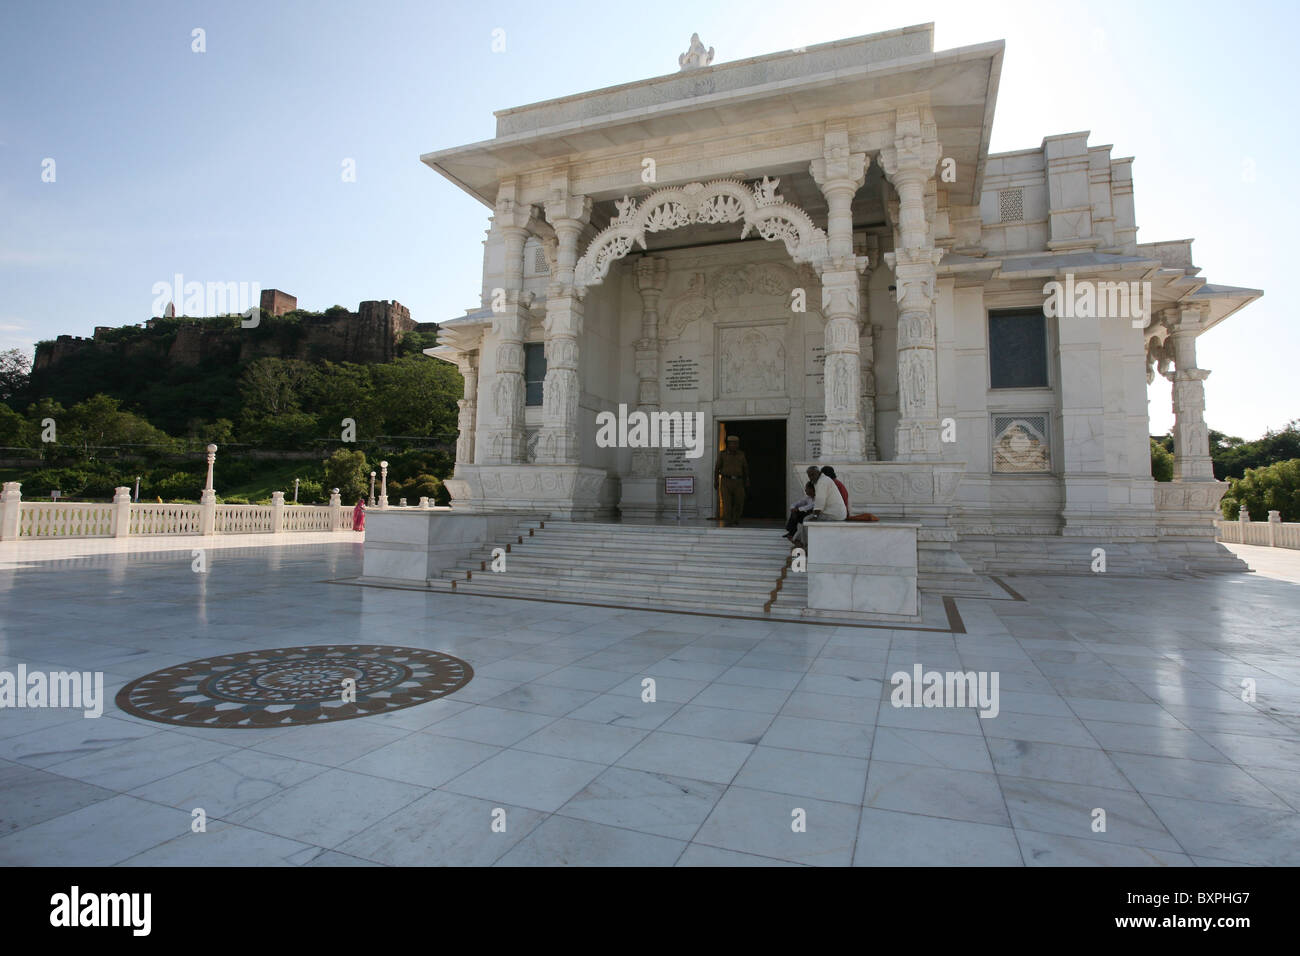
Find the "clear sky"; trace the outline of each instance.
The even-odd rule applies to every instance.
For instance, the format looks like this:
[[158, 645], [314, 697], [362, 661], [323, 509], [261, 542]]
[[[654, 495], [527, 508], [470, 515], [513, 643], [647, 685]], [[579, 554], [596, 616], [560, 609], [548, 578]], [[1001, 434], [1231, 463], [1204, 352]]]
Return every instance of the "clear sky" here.
[[[564, 3], [294, 0], [247, 2], [5, 0], [0, 15], [0, 346], [29, 348], [38, 339], [143, 321], [151, 314], [154, 285], [181, 273], [187, 281], [246, 282], [295, 294], [301, 307], [318, 310], [368, 299], [398, 299], [418, 321], [442, 321], [476, 306], [487, 210], [419, 162], [420, 153], [492, 137], [497, 109], [673, 72], [693, 30], [716, 51], [716, 63], [933, 20], [938, 50], [1003, 38], [1007, 44], [991, 143], [994, 151], [1036, 147], [1047, 134], [1090, 129], [1092, 144], [1114, 144], [1113, 157], [1133, 155], [1139, 241], [1195, 237], [1194, 259], [1211, 282], [1265, 289], [1265, 297], [1198, 340], [1199, 365], [1214, 370], [1206, 385], [1210, 427], [1251, 439], [1300, 415], [1300, 333], [1285, 285], [1295, 253], [1298, 59], [1300, 4], [1177, 2], [947, 2], [689, 3], [677, 1]], [[1170, 427], [1168, 382], [1150, 389], [1152, 432]], [[192, 52], [194, 29], [203, 29], [206, 53]], [[41, 181], [45, 159], [54, 159], [55, 182]], [[342, 179], [345, 159], [355, 161], [355, 183]], [[493, 52], [495, 30], [504, 30], [505, 50]]]

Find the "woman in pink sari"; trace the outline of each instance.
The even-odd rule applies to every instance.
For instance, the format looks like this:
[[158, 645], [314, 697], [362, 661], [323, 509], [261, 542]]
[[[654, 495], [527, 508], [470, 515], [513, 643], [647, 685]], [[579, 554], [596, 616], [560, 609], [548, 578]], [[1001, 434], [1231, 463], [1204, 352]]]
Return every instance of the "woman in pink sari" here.
[[361, 496], [358, 500], [354, 508], [353, 515], [353, 531], [364, 531], [365, 523], [365, 498]]

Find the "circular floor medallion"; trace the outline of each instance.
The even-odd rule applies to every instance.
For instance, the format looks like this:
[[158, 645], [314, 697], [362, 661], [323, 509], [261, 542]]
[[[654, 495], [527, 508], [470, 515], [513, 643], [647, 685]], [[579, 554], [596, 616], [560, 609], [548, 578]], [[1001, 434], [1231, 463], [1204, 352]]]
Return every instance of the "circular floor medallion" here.
[[387, 645], [321, 645], [237, 653], [188, 662], [148, 674], [124, 686], [115, 698], [119, 709], [151, 721], [196, 726], [248, 728], [301, 725], [356, 718], [409, 707], [446, 696], [468, 683], [474, 675], [469, 663], [440, 652]]

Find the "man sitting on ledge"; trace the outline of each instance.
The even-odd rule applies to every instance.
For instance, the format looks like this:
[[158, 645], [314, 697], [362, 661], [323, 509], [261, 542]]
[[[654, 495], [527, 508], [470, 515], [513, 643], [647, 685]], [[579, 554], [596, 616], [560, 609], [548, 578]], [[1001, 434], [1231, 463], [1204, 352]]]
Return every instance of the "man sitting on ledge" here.
[[834, 479], [823, 473], [816, 466], [810, 466], [807, 470], [808, 478], [814, 485], [814, 499], [813, 512], [799, 528], [795, 540], [798, 545], [808, 551], [808, 523], [816, 521], [845, 521], [848, 515], [846, 503]]

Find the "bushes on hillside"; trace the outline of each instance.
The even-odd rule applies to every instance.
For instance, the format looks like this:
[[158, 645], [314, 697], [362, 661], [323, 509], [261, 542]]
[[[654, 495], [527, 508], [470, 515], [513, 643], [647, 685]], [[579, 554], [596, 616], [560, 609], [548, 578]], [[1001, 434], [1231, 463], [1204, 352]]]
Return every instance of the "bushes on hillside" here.
[[1230, 489], [1221, 501], [1223, 518], [1236, 521], [1241, 504], [1245, 504], [1252, 520], [1259, 521], [1267, 520], [1269, 510], [1278, 510], [1283, 522], [1300, 522], [1300, 457], [1264, 467], [1247, 469], [1243, 478], [1230, 480]]

